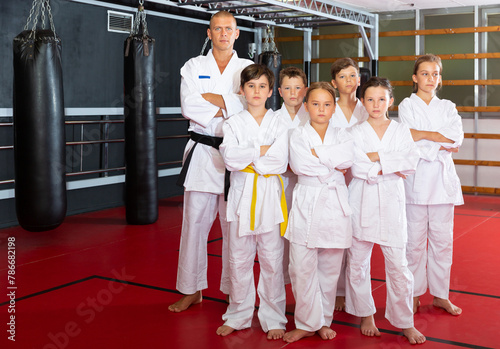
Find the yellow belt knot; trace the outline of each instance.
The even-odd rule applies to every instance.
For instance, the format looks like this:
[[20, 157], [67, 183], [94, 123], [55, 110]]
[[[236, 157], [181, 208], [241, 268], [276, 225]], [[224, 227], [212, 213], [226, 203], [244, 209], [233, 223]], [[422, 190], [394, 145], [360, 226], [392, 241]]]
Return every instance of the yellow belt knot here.
[[[257, 182], [259, 174], [255, 171], [253, 167], [249, 165], [240, 172], [250, 173], [254, 174], [253, 188], [251, 205], [250, 216], [250, 229], [253, 231], [255, 228], [255, 216], [257, 196]], [[278, 176], [281, 184], [282, 191], [280, 200], [280, 204], [284, 220], [280, 225], [280, 230], [281, 236], [284, 236], [287, 227], [288, 215], [285, 193], [283, 179], [279, 174], [268, 174], [266, 175], [261, 175], [267, 178], [271, 176]]]

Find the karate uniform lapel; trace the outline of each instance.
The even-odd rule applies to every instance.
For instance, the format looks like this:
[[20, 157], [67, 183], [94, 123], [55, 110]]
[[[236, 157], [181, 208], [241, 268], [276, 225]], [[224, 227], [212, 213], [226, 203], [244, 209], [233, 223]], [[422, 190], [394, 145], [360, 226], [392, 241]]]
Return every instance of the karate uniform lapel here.
[[275, 112], [270, 108], [266, 113], [261, 123], [259, 133], [259, 139], [262, 143], [262, 145], [272, 145], [277, 137], [277, 128], [279, 125], [279, 118], [280, 120], [279, 114], [275, 114]]
[[316, 131], [310, 124], [311, 123], [306, 123], [305, 127], [306, 133], [308, 136], [310, 145], [313, 147], [318, 145], [322, 145], [323, 143], [320, 137]]
[[[267, 112], [259, 127], [259, 125], [254, 118], [247, 110], [241, 112], [242, 116], [241, 120], [242, 124], [239, 128], [242, 133], [241, 137], [245, 140], [245, 143], [252, 144], [255, 142], [262, 145], [263, 134], [266, 130], [263, 126], [270, 122], [267, 117], [268, 113]], [[250, 223], [250, 209], [253, 193], [254, 174], [247, 173], [246, 175], [240, 206], [238, 210], [240, 217], [239, 221], [240, 225], [240, 236], [247, 235], [249, 231]], [[257, 186], [257, 207], [255, 219], [255, 229], [252, 233], [257, 233], [261, 222], [260, 207], [261, 195], [264, 193], [259, 193], [259, 183]]]
[[[384, 202], [383, 200], [384, 194], [380, 184], [383, 181], [381, 176], [377, 176], [377, 183], [369, 184], [366, 180], [363, 184], [363, 190], [361, 214], [361, 227], [370, 227], [377, 223], [377, 216], [380, 216], [381, 230], [381, 240], [387, 240], [387, 234], [383, 231], [384, 229], [382, 223], [385, 219], [382, 214], [383, 210]], [[389, 127], [381, 140], [371, 125], [367, 121], [361, 125], [365, 132], [363, 132], [366, 136], [365, 141], [368, 147], [363, 150], [366, 153], [379, 151], [382, 147], [382, 141], [386, 137]], [[369, 192], [368, 187], [376, 184], [377, 188], [377, 198], [369, 198]]]
[[212, 76], [211, 80], [214, 81], [214, 91], [224, 91], [229, 83], [232, 82], [234, 70], [231, 69], [231, 67], [234, 63], [238, 57], [235, 51], [233, 51], [233, 54], [228, 64], [224, 70], [222, 74], [221, 73], [218, 66], [216, 61], [212, 53], [211, 49], [207, 55], [207, 58], [209, 58], [208, 64], [209, 70]]
[[418, 110], [415, 111], [418, 116], [417, 120], [419, 124], [418, 127], [419, 130], [429, 130], [434, 131], [438, 129], [440, 120], [432, 117], [432, 116], [436, 114], [431, 112], [432, 109], [438, 108], [439, 100], [435, 95], [432, 99], [429, 105], [423, 101], [420, 97], [415, 94], [413, 94], [409, 97], [414, 100]]

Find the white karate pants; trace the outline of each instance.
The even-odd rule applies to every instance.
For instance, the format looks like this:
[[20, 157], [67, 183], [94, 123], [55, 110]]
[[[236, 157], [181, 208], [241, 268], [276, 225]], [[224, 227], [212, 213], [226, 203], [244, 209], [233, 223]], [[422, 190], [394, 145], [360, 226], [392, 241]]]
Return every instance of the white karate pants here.
[[[290, 215], [291, 210], [293, 201], [293, 191], [298, 181], [298, 177], [295, 174], [286, 176], [283, 174], [282, 178], [285, 190], [285, 196], [287, 204], [288, 215]], [[284, 238], [284, 243], [283, 266], [283, 272], [285, 285], [291, 283], [289, 272], [289, 256], [290, 244], [288, 240]]]
[[251, 327], [252, 320], [254, 312], [256, 297], [254, 278], [254, 261], [257, 252], [259, 261], [260, 273], [257, 290], [260, 301], [258, 315], [261, 326], [264, 332], [274, 329], [284, 329], [287, 321], [285, 316], [286, 296], [283, 275], [283, 239], [280, 235], [278, 224], [273, 231], [256, 235], [238, 237], [238, 230], [239, 222], [235, 222], [229, 222], [229, 267], [231, 280], [230, 285], [230, 304], [222, 318], [225, 322], [224, 325], [239, 330]]
[[337, 291], [336, 296], [341, 296], [345, 297], [346, 293], [345, 289], [346, 287], [346, 277], [347, 259], [348, 253], [347, 248], [345, 251], [344, 249], [344, 254], [342, 259], [340, 273], [337, 285]]
[[[337, 296], [344, 296], [345, 298], [346, 292], [345, 290], [346, 286], [346, 270], [347, 266], [348, 250], [346, 249], [344, 253], [340, 274], [337, 286]], [[349, 185], [353, 178], [353, 177], [351, 169], [350, 167], [344, 175], [346, 183], [346, 186], [350, 186]]]
[[178, 262], [177, 289], [184, 294], [192, 294], [208, 287], [207, 278], [207, 269], [208, 265], [207, 256], [207, 242], [209, 233], [218, 211], [223, 239], [222, 256], [222, 272], [220, 288], [223, 293], [228, 294], [230, 286], [227, 251], [228, 249], [227, 241], [228, 224], [226, 220], [226, 203], [223, 195], [202, 192], [190, 191], [184, 191], [183, 219], [180, 244], [179, 260]]
[[[406, 254], [405, 248], [399, 248], [380, 245], [382, 251], [384, 256], [385, 264], [387, 293], [386, 300], [386, 309], [385, 316], [393, 326], [403, 329], [414, 327], [413, 316], [413, 277], [407, 265]], [[373, 247], [374, 243], [360, 240], [353, 238], [353, 243], [348, 253], [347, 266], [346, 293], [346, 312], [359, 317], [365, 317], [375, 314], [376, 310], [371, 289], [370, 262]]]
[[453, 236], [454, 204], [430, 205], [419, 205], [407, 204], [406, 207], [408, 227], [408, 233], [407, 256], [409, 267], [414, 276], [415, 282], [414, 296], [424, 295], [428, 287], [433, 296], [445, 299], [449, 298], [450, 277], [451, 271], [453, 248]]
[[344, 249], [326, 248], [308, 248], [302, 245], [290, 243], [290, 263], [289, 268], [292, 284], [292, 288], [296, 303], [294, 316], [296, 328], [307, 331], [312, 332], [319, 330], [324, 326], [330, 327], [333, 318], [338, 280], [344, 253]]

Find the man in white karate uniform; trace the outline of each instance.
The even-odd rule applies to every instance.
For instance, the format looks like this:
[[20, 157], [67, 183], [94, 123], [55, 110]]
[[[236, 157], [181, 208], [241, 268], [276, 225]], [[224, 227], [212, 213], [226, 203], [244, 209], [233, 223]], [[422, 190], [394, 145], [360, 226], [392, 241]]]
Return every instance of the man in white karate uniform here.
[[230, 12], [220, 11], [211, 18], [207, 36], [212, 42], [212, 48], [206, 56], [200, 56], [190, 59], [181, 69], [181, 107], [183, 116], [190, 120], [189, 132], [191, 137], [186, 146], [184, 154], [184, 163], [179, 180], [185, 189], [184, 196], [183, 218], [178, 266], [177, 289], [185, 295], [177, 302], [169, 306], [171, 312], [182, 312], [192, 305], [202, 302], [202, 290], [208, 287], [207, 278], [207, 242], [209, 232], [218, 212], [223, 237], [221, 291], [228, 294], [230, 283], [227, 268], [227, 238], [226, 205], [223, 198], [225, 165], [218, 149], [222, 139], [222, 120], [243, 110], [244, 99], [238, 95], [240, 72], [253, 62], [247, 59], [239, 58], [232, 47], [239, 34], [234, 16]]

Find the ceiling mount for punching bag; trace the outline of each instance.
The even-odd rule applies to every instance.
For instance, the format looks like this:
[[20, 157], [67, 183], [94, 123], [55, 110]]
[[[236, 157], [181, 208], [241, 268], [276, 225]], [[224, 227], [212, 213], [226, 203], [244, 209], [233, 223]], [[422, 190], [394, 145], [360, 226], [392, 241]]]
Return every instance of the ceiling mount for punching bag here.
[[[14, 86], [13, 91], [15, 188], [16, 211], [19, 224], [28, 231], [43, 231], [53, 229], [60, 225], [65, 218], [67, 205], [65, 170], [65, 136], [63, 86], [61, 59], [61, 40], [56, 34], [49, 0], [34, 0], [24, 31], [15, 37], [13, 41]], [[51, 29], [45, 29], [47, 13]], [[41, 29], [37, 27], [38, 19], [41, 14]]]
[[259, 63], [267, 66], [273, 73], [275, 77], [275, 81], [273, 89], [273, 93], [271, 97], [266, 101], [266, 108], [276, 110], [280, 109], [281, 105], [281, 100], [278, 89], [279, 87], [279, 73], [281, 69], [281, 65], [282, 57], [278, 51], [276, 45], [274, 41], [274, 37], [271, 29], [269, 25], [268, 25], [265, 32], [265, 40], [263, 46], [263, 52], [259, 56]]
[[156, 222], [158, 215], [158, 175], [157, 156], [155, 92], [155, 69], [154, 48], [155, 40], [148, 35], [146, 16], [144, 9], [144, 0], [140, 0], [137, 14], [131, 34], [125, 41], [124, 76], [125, 145], [126, 175], [126, 219], [129, 224], [150, 224]]

